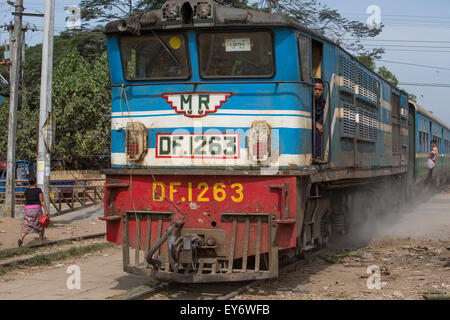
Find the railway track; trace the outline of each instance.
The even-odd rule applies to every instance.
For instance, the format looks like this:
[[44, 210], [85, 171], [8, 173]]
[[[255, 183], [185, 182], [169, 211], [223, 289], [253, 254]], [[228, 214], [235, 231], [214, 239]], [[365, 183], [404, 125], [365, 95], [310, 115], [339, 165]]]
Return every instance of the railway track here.
[[[244, 293], [251, 288], [260, 284], [269, 279], [263, 279], [259, 280], [242, 282], [228, 282], [217, 284], [218, 283], [196, 284], [183, 284], [172, 282], [162, 282], [155, 285], [132, 294], [121, 299], [122, 300], [146, 300], [151, 298], [163, 290], [167, 291], [167, 295], [178, 300], [188, 299], [193, 300], [229, 300], [240, 294]], [[323, 254], [327, 248], [323, 248], [306, 255], [304, 258], [300, 258], [281, 267], [280, 270], [280, 275], [288, 272], [306, 259], [310, 259]]]
[[[11, 248], [0, 250], [0, 260], [6, 260], [6, 259], [18, 256], [29, 255], [38, 250], [44, 248], [69, 243], [73, 241], [80, 241], [98, 238], [104, 237], [106, 233], [96, 233], [93, 234], [68, 238], [52, 241], [46, 242], [41, 244], [37, 244], [29, 245], [22, 247]], [[0, 262], [0, 267], [5, 267], [17, 264], [25, 263], [34, 259], [43, 254], [37, 254], [30, 257], [18, 259], [14, 259]]]

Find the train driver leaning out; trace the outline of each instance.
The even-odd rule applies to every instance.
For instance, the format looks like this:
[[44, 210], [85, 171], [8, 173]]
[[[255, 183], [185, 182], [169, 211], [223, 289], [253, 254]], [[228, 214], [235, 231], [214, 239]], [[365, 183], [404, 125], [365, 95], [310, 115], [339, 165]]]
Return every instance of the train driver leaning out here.
[[326, 101], [323, 96], [324, 86], [322, 79], [315, 78], [314, 94], [315, 104], [315, 143], [314, 158], [322, 158], [322, 143], [321, 139], [324, 131], [323, 122], [324, 112]]

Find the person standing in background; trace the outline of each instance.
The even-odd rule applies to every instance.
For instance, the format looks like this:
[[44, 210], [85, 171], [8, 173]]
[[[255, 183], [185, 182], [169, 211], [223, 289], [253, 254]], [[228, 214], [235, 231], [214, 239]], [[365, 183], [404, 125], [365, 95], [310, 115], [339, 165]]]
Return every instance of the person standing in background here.
[[41, 189], [36, 187], [36, 178], [32, 176], [29, 180], [29, 187], [25, 191], [25, 196], [26, 200], [24, 208], [24, 223], [22, 228], [20, 237], [18, 240], [18, 246], [21, 247], [25, 236], [30, 233], [35, 233], [39, 234], [39, 238], [41, 243], [43, 243], [44, 231], [44, 226], [38, 222], [40, 216], [43, 214], [42, 209], [44, 209], [44, 214], [48, 216], [48, 211], [44, 199], [43, 194]]

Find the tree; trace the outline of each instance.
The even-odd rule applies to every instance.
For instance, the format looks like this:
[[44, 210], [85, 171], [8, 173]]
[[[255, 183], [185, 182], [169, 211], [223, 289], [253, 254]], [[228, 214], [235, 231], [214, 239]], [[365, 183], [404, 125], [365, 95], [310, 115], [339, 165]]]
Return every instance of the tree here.
[[408, 95], [408, 99], [414, 102], [417, 102], [417, 96], [414, 94], [406, 92]]
[[71, 167], [79, 169], [98, 167], [100, 163], [98, 155], [110, 154], [110, 129], [111, 99], [110, 92], [104, 88], [109, 82], [109, 73], [106, 52], [92, 64], [82, 57], [75, 47], [70, 47], [66, 52], [55, 69], [53, 77], [53, 111], [56, 117], [56, 126], [55, 143], [56, 149], [55, 156], [61, 158]]
[[372, 57], [365, 54], [362, 54], [356, 57], [356, 58], [363, 64], [367, 67], [374, 72], [376, 72], [376, 65], [373, 58]]
[[[272, 2], [273, 11], [285, 15], [294, 19], [309, 28], [331, 39], [349, 51], [355, 54], [364, 54], [371, 57], [380, 58], [384, 52], [383, 48], [366, 49], [360, 42], [361, 39], [378, 36], [382, 31], [382, 25], [378, 28], [368, 28], [367, 25], [359, 21], [344, 18], [336, 9], [332, 9], [327, 6], [320, 3], [316, 0], [279, 0]], [[354, 38], [354, 41], [344, 41], [345, 38]], [[266, 6], [265, 0], [259, 5]]]
[[[55, 145], [56, 149], [52, 158], [63, 159], [69, 168], [77, 169], [98, 168], [102, 163], [100, 155], [110, 154], [110, 129], [111, 99], [110, 92], [104, 88], [109, 82], [109, 74], [106, 51], [99, 57], [90, 61], [82, 56], [74, 45], [60, 50], [58, 61], [54, 68], [52, 106], [56, 119]], [[16, 159], [36, 159], [39, 112], [39, 99], [40, 91], [39, 80], [34, 80], [33, 93], [38, 97], [34, 99], [32, 95], [25, 95], [18, 110], [16, 141]], [[8, 124], [9, 106], [7, 101], [0, 105], [0, 121]], [[0, 155], [6, 155], [7, 139], [0, 139]], [[8, 137], [8, 126], [0, 126], [0, 136]]]
[[81, 16], [82, 20], [87, 21], [96, 20], [100, 23], [108, 22], [111, 20], [126, 18], [132, 15], [149, 10], [160, 8], [165, 1], [166, 0], [93, 0], [81, 0], [80, 4]]
[[395, 75], [384, 66], [383, 66], [379, 68], [377, 73], [382, 77], [385, 79], [395, 87], [398, 88], [398, 82], [399, 82]]
[[395, 75], [384, 66], [380, 67], [377, 72], [375, 62], [373, 58], [369, 56], [363, 54], [356, 57], [358, 60], [374, 72], [375, 72], [379, 75], [385, 79], [392, 85], [408, 96], [408, 99], [414, 102], [417, 102], [417, 96], [411, 93], [410, 93], [403, 89], [398, 88], [398, 84], [399, 82]]
[[[29, 106], [26, 100], [23, 100], [18, 110], [17, 117], [16, 142], [16, 157], [18, 160], [23, 159], [32, 159], [36, 158], [37, 152], [37, 135], [39, 115], [39, 111]], [[0, 121], [6, 125], [0, 127], [0, 135], [5, 138], [0, 139], [0, 156], [6, 157], [7, 151], [8, 123], [9, 111], [9, 101], [7, 100], [2, 104], [0, 104]]]

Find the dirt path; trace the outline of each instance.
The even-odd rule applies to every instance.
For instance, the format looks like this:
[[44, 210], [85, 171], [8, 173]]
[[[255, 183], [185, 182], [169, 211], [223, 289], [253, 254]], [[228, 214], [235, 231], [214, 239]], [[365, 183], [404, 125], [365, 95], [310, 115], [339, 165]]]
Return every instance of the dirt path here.
[[[139, 285], [149, 283], [148, 278], [128, 274], [122, 271], [122, 250], [120, 246], [116, 246], [101, 251], [86, 255], [80, 258], [74, 258], [56, 262], [49, 266], [42, 266], [29, 268], [10, 272], [0, 278], [0, 300], [26, 300], [30, 299], [37, 300], [99, 300], [107, 299], [114, 296], [123, 295], [129, 290]], [[67, 287], [68, 278], [73, 274], [73, 270], [68, 274], [68, 268], [73, 265], [77, 265], [80, 269], [80, 289], [75, 288], [71, 289]]]
[[[104, 215], [103, 206], [104, 205], [100, 204], [94, 206], [51, 218], [52, 226], [46, 229], [44, 237], [45, 240], [56, 240], [97, 233], [105, 232], [106, 226], [106, 222], [99, 220], [98, 218]], [[21, 228], [23, 224], [23, 219], [9, 218], [5, 217], [0, 219], [0, 250], [10, 248], [17, 247], [17, 240], [20, 235]], [[39, 238], [37, 234], [31, 234], [26, 236], [24, 241], [24, 245], [32, 243], [39, 243]]]
[[[267, 281], [234, 299], [251, 300], [279, 299], [286, 300], [327, 299], [422, 299], [424, 293], [433, 292], [450, 293], [450, 192], [438, 194], [421, 203], [416, 204], [413, 209], [406, 209], [402, 212], [380, 218], [367, 229], [362, 229], [348, 237], [330, 249], [330, 255], [303, 261], [299, 264], [296, 271], [283, 275], [277, 279]], [[8, 273], [0, 277], [0, 299], [105, 299], [122, 295], [132, 288], [149, 282], [148, 278], [127, 274], [122, 271], [122, 251], [119, 245], [79, 258], [56, 262], [50, 266], [29, 268]], [[65, 284], [68, 278], [67, 267], [73, 264], [79, 265], [81, 273], [81, 289], [68, 289]], [[372, 274], [366, 273], [369, 266], [380, 269], [379, 289], [367, 287], [377, 283]], [[78, 221], [92, 221], [88, 214], [87, 220], [79, 219], [79, 214], [72, 217], [66, 216], [67, 228]]]
[[[278, 279], [268, 281], [244, 294], [234, 299], [254, 300], [275, 299], [291, 300], [324, 299], [422, 299], [424, 293], [450, 293], [450, 192], [446, 191], [436, 195], [424, 202], [415, 204], [414, 208], [403, 208], [401, 212], [388, 215], [342, 240], [333, 247], [329, 256], [304, 261], [298, 266], [296, 271], [282, 276]], [[375, 288], [375, 278], [367, 269], [372, 266], [373, 270], [380, 270], [380, 289]]]

